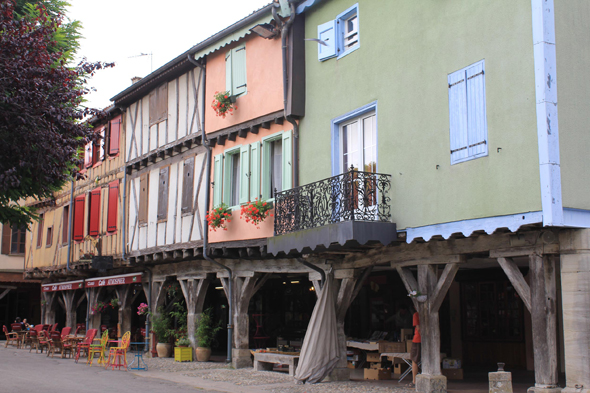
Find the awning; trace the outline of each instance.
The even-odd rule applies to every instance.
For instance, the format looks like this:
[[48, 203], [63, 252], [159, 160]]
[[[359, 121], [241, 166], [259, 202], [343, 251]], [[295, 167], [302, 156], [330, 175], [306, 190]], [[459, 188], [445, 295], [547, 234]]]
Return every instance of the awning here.
[[43, 284], [42, 287], [42, 292], [48, 292], [61, 291], [81, 289], [84, 287], [84, 280], [75, 280], [77, 281], [63, 282], [59, 283]]
[[141, 278], [143, 273], [132, 273], [128, 274], [113, 276], [101, 277], [85, 280], [85, 288], [94, 288], [99, 287], [121, 285], [137, 283], [141, 283]]

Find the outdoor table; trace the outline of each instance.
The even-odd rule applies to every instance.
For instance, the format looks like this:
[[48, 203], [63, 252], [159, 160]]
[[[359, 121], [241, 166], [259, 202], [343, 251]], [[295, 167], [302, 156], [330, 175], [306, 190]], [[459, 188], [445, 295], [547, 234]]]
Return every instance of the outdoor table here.
[[[148, 370], [148, 366], [143, 359], [143, 353], [147, 345], [147, 342], [130, 342], [131, 347], [135, 346], [134, 353], [135, 351], [135, 356], [132, 362], [128, 365], [128, 369], [133, 370]], [[135, 367], [131, 367], [134, 365], [135, 363]]]

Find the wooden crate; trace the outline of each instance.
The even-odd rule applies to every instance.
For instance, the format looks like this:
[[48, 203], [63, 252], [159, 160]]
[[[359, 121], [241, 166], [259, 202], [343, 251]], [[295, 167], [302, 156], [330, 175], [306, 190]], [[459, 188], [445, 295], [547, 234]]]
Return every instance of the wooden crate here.
[[188, 361], [191, 362], [193, 361], [193, 351], [191, 347], [175, 347], [174, 350], [174, 357], [175, 361], [182, 362]]

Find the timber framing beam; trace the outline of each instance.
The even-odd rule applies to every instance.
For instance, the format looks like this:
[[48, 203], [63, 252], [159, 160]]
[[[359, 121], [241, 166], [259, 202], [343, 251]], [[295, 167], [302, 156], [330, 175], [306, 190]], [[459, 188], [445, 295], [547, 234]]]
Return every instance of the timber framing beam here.
[[498, 262], [511, 283], [524, 303], [529, 312], [531, 312], [531, 293], [530, 288], [524, 277], [513, 260], [512, 258], [499, 257]]

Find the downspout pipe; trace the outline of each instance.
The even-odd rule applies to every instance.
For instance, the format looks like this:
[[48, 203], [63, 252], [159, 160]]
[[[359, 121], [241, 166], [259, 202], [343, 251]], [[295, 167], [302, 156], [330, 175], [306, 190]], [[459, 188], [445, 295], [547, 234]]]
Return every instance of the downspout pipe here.
[[297, 121], [291, 116], [287, 114], [288, 88], [288, 56], [287, 52], [288, 48], [287, 40], [289, 31], [294, 21], [296, 14], [295, 9], [295, 5], [293, 1], [289, 1], [291, 11], [291, 15], [286, 23], [281, 20], [277, 13], [277, 8], [281, 7], [278, 3], [274, 3], [272, 10], [273, 17], [279, 28], [281, 28], [282, 53], [283, 73], [283, 85], [284, 107], [284, 118], [293, 125], [293, 154], [294, 158], [293, 173], [293, 187], [299, 187], [299, 127]]
[[[147, 270], [149, 274], [148, 279], [148, 302], [150, 308], [152, 304], [152, 292], [153, 274], [152, 270], [148, 268]], [[149, 353], [149, 342], [150, 332], [149, 328], [150, 326], [150, 314], [146, 317], [145, 332], [146, 332], [145, 337], [145, 351]]]
[[67, 269], [69, 272], [70, 268], [71, 253], [72, 233], [73, 218], [74, 208], [73, 202], [74, 198], [74, 187], [75, 183], [73, 179], [71, 182], [71, 191], [69, 211], [68, 223], [68, 242], [67, 265]]
[[320, 273], [321, 278], [320, 287], [323, 288], [324, 284], [326, 281], [326, 275], [324, 270], [317, 266], [312, 264], [313, 263], [308, 262], [301, 258], [297, 258], [297, 261], [307, 267], [316, 271]]
[[[226, 362], [229, 363], [232, 361], [233, 328], [233, 312], [234, 308], [233, 299], [233, 271], [227, 266], [222, 264], [211, 258], [208, 254], [208, 223], [205, 217], [203, 221], [203, 255], [204, 259], [224, 269], [228, 272], [228, 297], [229, 311], [228, 322], [227, 355]], [[205, 131], [205, 104], [203, 98], [201, 102], [202, 109], [201, 126], [202, 143], [207, 151], [206, 157], [205, 200], [205, 206], [208, 207], [210, 203], [211, 166], [211, 148], [207, 139]], [[194, 60], [191, 54], [188, 54], [187, 59], [194, 65], [201, 69], [202, 85], [204, 89], [205, 83], [206, 70], [205, 66]]]
[[126, 189], [127, 181], [127, 171], [126, 167], [124, 167], [123, 190], [123, 206], [122, 213], [123, 211], [122, 218], [122, 258], [125, 262], [126, 258], [126, 249], [127, 245], [126, 240], [126, 199], [127, 187]]

